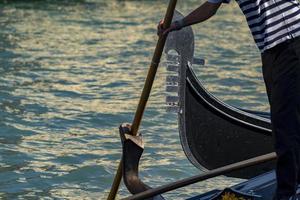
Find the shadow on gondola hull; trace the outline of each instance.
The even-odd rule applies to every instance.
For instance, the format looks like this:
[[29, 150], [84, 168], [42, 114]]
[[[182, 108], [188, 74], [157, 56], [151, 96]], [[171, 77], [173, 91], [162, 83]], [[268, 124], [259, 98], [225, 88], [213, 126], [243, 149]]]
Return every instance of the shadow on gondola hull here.
[[[196, 166], [199, 165], [207, 169], [214, 169], [226, 165], [261, 155], [268, 153], [273, 152], [273, 143], [270, 128], [270, 124], [269, 120], [264, 113], [256, 112], [250, 113], [227, 105], [208, 93], [193, 72], [191, 67], [187, 67], [186, 76], [186, 82], [184, 104], [185, 131], [181, 132], [187, 140], [183, 143], [185, 151], [188, 149], [193, 156], [193, 164], [196, 160]], [[269, 163], [260, 165], [230, 174], [232, 176], [243, 178], [249, 178], [270, 170], [273, 168], [273, 163]]]
[[[221, 101], [208, 92], [193, 71], [192, 65], [195, 66], [195, 61], [199, 62], [200, 59], [193, 58], [194, 50], [194, 38], [192, 29], [189, 27], [180, 31], [170, 34], [167, 43], [165, 50], [167, 54], [169, 68], [172, 69], [172, 65], [178, 65], [178, 110], [180, 139], [185, 153], [190, 161], [198, 168], [204, 170], [209, 170], [247, 159], [268, 153], [273, 152], [273, 142], [269, 113], [265, 113], [245, 110], [231, 106]], [[274, 162], [264, 164], [259, 165], [229, 174], [228, 176], [243, 178], [249, 178], [274, 169]], [[181, 15], [177, 13], [177, 19]], [[174, 51], [177, 53], [174, 57]], [[170, 52], [173, 52], [171, 57]]]

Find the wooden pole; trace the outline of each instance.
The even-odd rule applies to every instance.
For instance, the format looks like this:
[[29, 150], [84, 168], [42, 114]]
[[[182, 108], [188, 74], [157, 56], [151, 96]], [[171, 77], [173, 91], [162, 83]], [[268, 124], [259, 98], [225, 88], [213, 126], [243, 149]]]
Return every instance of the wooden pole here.
[[[161, 35], [157, 43], [152, 59], [151, 63], [142, 93], [137, 109], [135, 115], [134, 119], [132, 124], [131, 131], [133, 135], [137, 135], [138, 130], [140, 125], [143, 114], [149, 97], [154, 80], [158, 66], [160, 62], [161, 57], [165, 44], [167, 37], [167, 35]], [[166, 14], [164, 18], [164, 29], [170, 27], [174, 13], [175, 8], [177, 3], [177, 0], [170, 0], [169, 5], [167, 9]]]
[[276, 159], [276, 154], [274, 153], [271, 153], [253, 158], [247, 160], [232, 164], [212, 170], [205, 173], [188, 178], [180, 180], [176, 182], [167, 184], [159, 187], [158, 188], [150, 189], [146, 191], [123, 199], [121, 200], [140, 200], [149, 198], [166, 192], [186, 186], [191, 184], [211, 178], [231, 172], [237, 170], [252, 166]]
[[[158, 40], [152, 59], [144, 86], [135, 115], [132, 125], [131, 130], [131, 134], [136, 136], [141, 122], [146, 105], [149, 98], [152, 87], [155, 77], [157, 70], [161, 57], [167, 37], [167, 35], [161, 35]], [[116, 196], [122, 177], [122, 161], [121, 161], [118, 167], [118, 169], [112, 185], [111, 190], [107, 199], [108, 200], [114, 200]], [[177, 2], [177, 0], [170, 0], [164, 19], [164, 28], [168, 28], [171, 24], [174, 12]]]

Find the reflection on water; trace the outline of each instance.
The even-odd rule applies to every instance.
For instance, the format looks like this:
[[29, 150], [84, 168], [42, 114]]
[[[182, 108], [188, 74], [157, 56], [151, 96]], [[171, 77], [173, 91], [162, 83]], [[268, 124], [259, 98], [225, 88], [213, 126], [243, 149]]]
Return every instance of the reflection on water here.
[[[117, 126], [123, 122], [131, 122], [145, 77], [149, 63], [156, 41], [156, 24], [165, 12], [167, 1], [127, 1], [84, 0], [80, 1], [10, 1], [0, 3], [0, 119], [0, 199], [27, 199], [39, 197], [45, 199], [103, 199], [109, 191], [121, 152]], [[194, 27], [196, 34], [196, 56], [206, 59], [208, 66], [196, 69], [197, 73], [208, 89], [222, 99], [229, 103], [251, 109], [268, 110], [265, 91], [262, 81], [259, 54], [254, 45], [244, 19], [234, 2], [223, 7], [214, 19]], [[146, 142], [146, 148], [141, 163], [141, 175], [144, 181], [152, 186], [156, 186], [199, 173], [187, 160], [181, 148], [178, 136], [176, 116], [165, 112], [164, 95], [165, 69], [160, 67], [141, 128]], [[170, 199], [180, 199], [215, 187], [216, 183], [221, 188], [240, 181], [221, 177], [213, 180], [193, 185], [167, 194]], [[200, 3], [195, 0], [180, 1], [178, 7], [185, 14]], [[129, 195], [123, 184], [120, 189], [120, 195]]]

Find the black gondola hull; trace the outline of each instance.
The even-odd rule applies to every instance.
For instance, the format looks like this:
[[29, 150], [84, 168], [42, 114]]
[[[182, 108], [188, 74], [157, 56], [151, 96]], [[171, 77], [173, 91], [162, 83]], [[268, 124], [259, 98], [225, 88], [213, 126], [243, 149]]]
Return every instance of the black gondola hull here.
[[[270, 128], [270, 124], [265, 120], [260, 120], [251, 116], [251, 114], [232, 108], [224, 106], [205, 91], [203, 87], [197, 80], [192, 72], [192, 68], [187, 68], [187, 79], [185, 91], [185, 135], [189, 149], [194, 157], [201, 165], [207, 169], [214, 169], [226, 165], [268, 153], [273, 152], [273, 143]], [[232, 173], [231, 176], [246, 178], [252, 177], [267, 171], [273, 168], [274, 163], [267, 163]]]
[[[268, 153], [273, 152], [273, 141], [269, 113], [263, 113], [255, 111], [246, 111], [242, 109], [231, 106], [221, 101], [208, 92], [194, 73], [192, 66], [195, 61], [200, 59], [194, 59], [194, 36], [191, 28], [187, 27], [180, 31], [173, 32], [169, 35], [165, 51], [169, 55], [172, 51], [168, 65], [178, 65], [178, 109], [174, 109], [178, 111], [179, 130], [181, 142], [184, 151], [189, 160], [197, 167], [202, 170], [209, 169], [213, 169], [233, 163]], [[257, 166], [229, 174], [229, 176], [244, 178], [249, 178], [270, 170], [274, 168], [274, 162]], [[177, 58], [174, 60], [174, 50], [177, 54]], [[181, 17], [177, 12], [177, 18]]]

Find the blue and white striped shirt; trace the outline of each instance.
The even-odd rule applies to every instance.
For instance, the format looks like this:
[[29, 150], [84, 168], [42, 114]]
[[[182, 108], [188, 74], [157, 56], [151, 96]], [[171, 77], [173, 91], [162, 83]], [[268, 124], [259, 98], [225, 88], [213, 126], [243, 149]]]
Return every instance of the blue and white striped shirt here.
[[[295, 38], [300, 35], [300, 5], [298, 0], [236, 0], [245, 16], [254, 39], [260, 51], [262, 52], [275, 46], [289, 39]], [[230, 0], [208, 0], [208, 2], [215, 3], [229, 3]]]

